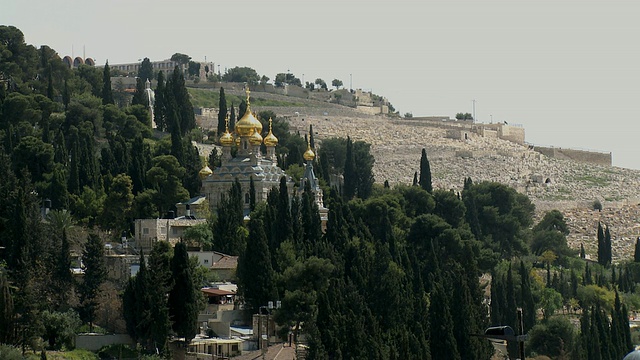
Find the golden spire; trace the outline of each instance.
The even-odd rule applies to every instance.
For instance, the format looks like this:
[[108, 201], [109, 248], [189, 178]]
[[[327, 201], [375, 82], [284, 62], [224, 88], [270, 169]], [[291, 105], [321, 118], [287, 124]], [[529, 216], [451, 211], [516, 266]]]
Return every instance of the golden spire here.
[[251, 111], [250, 104], [250, 91], [247, 85], [246, 90], [247, 97], [246, 99], [247, 107], [245, 112], [240, 120], [236, 123], [235, 130], [240, 136], [249, 136], [253, 135], [254, 130], [261, 134], [262, 128], [262, 124]]
[[225, 146], [229, 146], [233, 145], [234, 140], [233, 137], [229, 131], [229, 114], [227, 113], [225, 120], [225, 131], [221, 137], [220, 136], [220, 141], [221, 145]]
[[313, 161], [315, 158], [315, 154], [311, 148], [310, 144], [310, 140], [308, 138], [307, 143], [307, 149], [303, 155], [304, 160], [309, 161]]
[[275, 136], [272, 131], [272, 120], [270, 117], [269, 122], [269, 132], [267, 135], [264, 139], [264, 144], [267, 146], [275, 146], [278, 144], [278, 140]]

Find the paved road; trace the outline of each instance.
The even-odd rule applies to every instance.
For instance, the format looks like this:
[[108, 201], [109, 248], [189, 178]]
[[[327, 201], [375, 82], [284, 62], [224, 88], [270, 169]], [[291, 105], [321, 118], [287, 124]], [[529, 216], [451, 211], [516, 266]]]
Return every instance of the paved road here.
[[[285, 346], [282, 344], [278, 344], [270, 346], [265, 354], [264, 359], [267, 360], [295, 360], [295, 352], [293, 347]], [[245, 352], [240, 356], [232, 358], [234, 360], [262, 360], [262, 353], [260, 349], [255, 351]]]

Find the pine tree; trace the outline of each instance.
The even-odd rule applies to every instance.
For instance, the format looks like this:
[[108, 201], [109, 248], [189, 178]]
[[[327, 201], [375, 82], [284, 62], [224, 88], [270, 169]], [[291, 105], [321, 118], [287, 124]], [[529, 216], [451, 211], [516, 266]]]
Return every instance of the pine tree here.
[[174, 285], [169, 294], [169, 311], [173, 324], [173, 329], [179, 337], [185, 338], [186, 345], [196, 336], [197, 326], [198, 306], [193, 277], [189, 263], [189, 259], [186, 246], [183, 242], [178, 242], [174, 248], [174, 255], [171, 261], [171, 270], [173, 275]]
[[107, 61], [103, 69], [103, 77], [102, 100], [102, 104], [105, 105], [110, 104], [114, 104], [113, 93], [112, 94], [111, 82], [110, 69]]
[[429, 160], [427, 158], [426, 149], [423, 148], [422, 151], [420, 163], [420, 172], [419, 183], [422, 189], [426, 190], [427, 192], [432, 193], [433, 190], [432, 185], [431, 173]]
[[104, 245], [101, 239], [95, 234], [90, 234], [83, 253], [83, 262], [85, 266], [85, 271], [83, 281], [79, 289], [81, 308], [81, 314], [84, 321], [88, 322], [91, 330], [93, 330], [93, 324], [98, 306], [98, 297], [101, 286], [106, 279], [107, 271], [104, 256]]
[[224, 89], [223, 87], [220, 88], [219, 101], [219, 105], [218, 120], [217, 131], [218, 137], [222, 135], [225, 131], [225, 121], [227, 114], [227, 107]]
[[355, 159], [353, 152], [353, 144], [350, 138], [351, 137], [347, 137], [346, 154], [345, 158], [344, 173], [343, 175], [344, 179], [343, 196], [347, 199], [352, 199], [356, 195], [357, 185], [357, 179]]

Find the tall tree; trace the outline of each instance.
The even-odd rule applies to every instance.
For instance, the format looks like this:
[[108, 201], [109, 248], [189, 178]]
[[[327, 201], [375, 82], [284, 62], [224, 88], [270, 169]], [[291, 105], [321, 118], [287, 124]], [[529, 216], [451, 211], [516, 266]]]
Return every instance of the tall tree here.
[[347, 199], [351, 199], [356, 195], [357, 185], [357, 179], [355, 159], [353, 152], [353, 144], [350, 138], [351, 137], [347, 137], [347, 143], [343, 178], [344, 176], [344, 181], [343, 196]]
[[0, 342], [4, 344], [11, 343], [13, 339], [15, 318], [14, 309], [13, 296], [11, 292], [5, 271], [1, 271], [0, 274]]
[[186, 345], [195, 337], [197, 329], [197, 317], [199, 310], [197, 302], [197, 295], [195, 292], [194, 280], [189, 263], [189, 259], [186, 246], [183, 242], [178, 242], [174, 248], [174, 255], [171, 261], [171, 270], [173, 275], [174, 283], [173, 287], [169, 293], [169, 311], [173, 324], [173, 329], [179, 337], [185, 338]]
[[114, 104], [113, 93], [112, 94], [110, 69], [107, 61], [105, 64], [103, 71], [103, 77], [102, 100], [102, 104], [105, 105], [110, 104]]
[[165, 79], [164, 72], [160, 71], [158, 75], [156, 88], [154, 92], [155, 99], [154, 106], [154, 118], [157, 128], [161, 131], [167, 131], [166, 114], [166, 104], [165, 97], [166, 93], [165, 84]]
[[636, 240], [635, 248], [634, 253], [634, 262], [640, 262], [640, 238], [639, 236]]
[[217, 132], [218, 136], [221, 136], [225, 131], [225, 122], [227, 114], [227, 106], [225, 94], [224, 89], [223, 87], [220, 88], [219, 99], [219, 106], [218, 117]]
[[148, 81], [147, 80], [151, 81], [154, 79], [153, 68], [151, 62], [149, 58], [145, 57], [141, 63], [141, 64], [138, 71], [137, 77], [141, 79], [144, 82]]
[[173, 281], [171, 265], [171, 250], [168, 242], [161, 241], [155, 244], [149, 256], [148, 277], [150, 285], [148, 291], [150, 303], [150, 319], [153, 319], [150, 325], [149, 334], [149, 340], [157, 352], [166, 353], [167, 341], [171, 328], [171, 319], [170, 319], [168, 298], [170, 291], [174, 285]]
[[149, 105], [148, 102], [145, 89], [145, 84], [144, 80], [140, 78], [136, 78], [136, 83], [135, 92], [133, 96], [131, 104], [134, 105], [142, 105], [146, 107]]
[[243, 295], [249, 309], [251, 309], [255, 312], [262, 306], [266, 305], [269, 301], [273, 301], [276, 295], [275, 288], [275, 275], [272, 266], [271, 257], [262, 220], [253, 218], [248, 223], [249, 233], [246, 251], [239, 259], [238, 272], [240, 291]]
[[97, 234], [90, 234], [83, 253], [83, 263], [85, 266], [85, 271], [82, 284], [79, 289], [80, 297], [81, 314], [84, 321], [88, 322], [92, 332], [96, 313], [98, 306], [98, 296], [100, 291], [100, 287], [106, 279], [107, 272], [104, 254], [104, 246], [103, 242]]
[[448, 359], [457, 360], [461, 359], [454, 333], [453, 322], [447, 297], [442, 284], [439, 279], [432, 275], [432, 284], [431, 299], [429, 308], [430, 328], [430, 338], [433, 339], [430, 343], [430, 352], [433, 359]]
[[422, 189], [423, 189], [430, 193], [433, 191], [432, 185], [432, 181], [430, 165], [428, 158], [427, 159], [426, 149], [422, 149], [420, 164], [420, 170], [419, 183]]

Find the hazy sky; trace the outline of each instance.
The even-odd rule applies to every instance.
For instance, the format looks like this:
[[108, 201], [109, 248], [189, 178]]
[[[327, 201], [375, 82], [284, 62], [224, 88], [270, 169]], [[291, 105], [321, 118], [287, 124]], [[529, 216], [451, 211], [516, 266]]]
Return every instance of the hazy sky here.
[[439, 115], [454, 116], [458, 112], [472, 112], [472, 100], [476, 100], [476, 119], [482, 122], [501, 121], [525, 125], [528, 143], [613, 152], [613, 165], [640, 169], [640, 41], [640, 0], [513, 0], [371, 1], [337, 0], [312, 1], [304, 0], [203, 1], [119, 0], [98, 1], [44, 0], [0, 0], [0, 24], [17, 26], [25, 35], [26, 42], [36, 46], [47, 44], [62, 55], [82, 56], [83, 50], [101, 66], [108, 59], [111, 64], [134, 62], [145, 57], [155, 60], [167, 59], [175, 52], [187, 53], [195, 60], [209, 60], [224, 68], [247, 66], [273, 79], [277, 73], [290, 71], [304, 81], [341, 79], [348, 88], [351, 74], [353, 88], [362, 88], [387, 97], [401, 114], [411, 112], [415, 116]]

